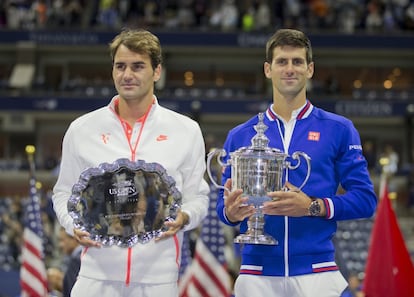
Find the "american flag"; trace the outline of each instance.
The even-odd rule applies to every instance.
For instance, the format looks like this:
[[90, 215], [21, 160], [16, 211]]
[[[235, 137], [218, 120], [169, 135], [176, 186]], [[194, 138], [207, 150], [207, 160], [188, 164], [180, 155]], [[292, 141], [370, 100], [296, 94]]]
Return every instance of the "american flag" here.
[[21, 297], [46, 297], [48, 294], [48, 289], [46, 268], [43, 259], [43, 230], [41, 218], [40, 199], [36, 186], [36, 179], [32, 176], [30, 179], [30, 194], [28, 202], [25, 209], [24, 221], [23, 245], [21, 255], [20, 282], [21, 288]]
[[227, 297], [231, 296], [231, 278], [227, 268], [224, 254], [225, 244], [225, 239], [222, 227], [217, 216], [215, 208], [218, 194], [217, 189], [211, 189], [210, 194], [210, 203], [208, 215], [203, 222], [200, 236], [197, 240], [193, 259], [185, 271], [179, 282], [179, 297]]
[[192, 255], [190, 241], [191, 232], [193, 232], [193, 230], [191, 231], [186, 231], [184, 234], [183, 240], [183, 244], [181, 250], [181, 263], [179, 273], [180, 277], [184, 275], [185, 272], [190, 265], [192, 261]]

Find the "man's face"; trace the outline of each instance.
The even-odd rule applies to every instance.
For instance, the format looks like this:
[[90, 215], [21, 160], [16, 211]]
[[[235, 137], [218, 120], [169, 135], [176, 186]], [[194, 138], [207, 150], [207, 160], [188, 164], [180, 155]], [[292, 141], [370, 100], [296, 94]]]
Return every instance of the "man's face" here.
[[153, 93], [154, 83], [160, 78], [161, 68], [160, 64], [155, 70], [152, 67], [150, 57], [147, 55], [142, 55], [132, 51], [123, 45], [120, 45], [114, 57], [112, 75], [116, 90], [117, 90], [121, 98], [128, 100], [140, 100], [148, 96], [152, 96]]
[[284, 46], [282, 47], [275, 47], [272, 63], [265, 62], [264, 69], [266, 77], [272, 80], [273, 88], [284, 97], [295, 98], [300, 93], [306, 91], [306, 81], [312, 77], [314, 70], [314, 63], [307, 64], [306, 59], [306, 52], [305, 48], [300, 48], [289, 46]]

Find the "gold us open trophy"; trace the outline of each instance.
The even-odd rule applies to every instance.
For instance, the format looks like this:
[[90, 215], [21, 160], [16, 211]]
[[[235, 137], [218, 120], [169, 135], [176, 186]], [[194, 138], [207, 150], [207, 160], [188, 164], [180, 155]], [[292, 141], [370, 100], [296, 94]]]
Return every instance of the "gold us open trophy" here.
[[290, 158], [298, 161], [293, 165], [285, 159], [289, 156], [278, 149], [268, 147], [269, 140], [265, 134], [267, 127], [263, 122], [264, 114], [259, 112], [259, 122], [254, 126], [256, 134], [251, 140], [251, 146], [247, 147], [242, 147], [231, 153], [227, 163], [223, 163], [221, 159], [227, 152], [223, 149], [216, 149], [209, 153], [207, 160], [207, 172], [210, 179], [215, 186], [226, 191], [231, 191], [227, 188], [217, 184], [212, 175], [210, 167], [211, 161], [214, 156], [217, 156], [217, 162], [224, 167], [231, 165], [231, 169], [232, 189], [243, 189], [243, 195], [248, 196], [248, 205], [254, 205], [256, 210], [255, 214], [249, 218], [248, 225], [248, 230], [235, 238], [235, 243], [261, 244], [268, 245], [277, 245], [278, 243], [276, 239], [269, 235], [264, 233], [264, 216], [261, 210], [263, 203], [272, 199], [265, 193], [284, 189], [283, 181], [284, 177], [288, 170], [296, 170], [300, 165], [300, 159], [301, 155], [307, 161], [307, 174], [302, 184], [299, 188], [300, 189], [305, 185], [309, 177], [311, 168], [310, 158], [305, 152], [294, 152]]

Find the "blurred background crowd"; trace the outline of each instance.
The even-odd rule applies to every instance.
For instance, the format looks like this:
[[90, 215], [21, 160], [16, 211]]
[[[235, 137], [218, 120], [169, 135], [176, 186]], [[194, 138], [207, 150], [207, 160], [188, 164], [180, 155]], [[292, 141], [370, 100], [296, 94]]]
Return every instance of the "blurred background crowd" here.
[[228, 31], [233, 30], [249, 31], [256, 30], [265, 30], [276, 27], [291, 27], [341, 32], [350, 34], [361, 30], [371, 32], [389, 32], [409, 30], [414, 30], [414, 3], [409, 0], [343, 0], [339, 1], [327, 0], [244, 0], [240, 1], [230, 0], [158, 0], [154, 1], [112, 0], [3, 0], [0, 9], [0, 27], [12, 29], [69, 28], [117, 29], [123, 26], [147, 26], [169, 30], [179, 29], [218, 30]]

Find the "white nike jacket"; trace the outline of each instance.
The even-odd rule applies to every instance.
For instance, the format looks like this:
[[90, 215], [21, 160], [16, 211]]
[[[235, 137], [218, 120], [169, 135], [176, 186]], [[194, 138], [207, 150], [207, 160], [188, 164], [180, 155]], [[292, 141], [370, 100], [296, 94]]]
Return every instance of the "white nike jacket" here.
[[[109, 105], [86, 114], [73, 121], [66, 132], [62, 146], [62, 156], [59, 176], [53, 191], [54, 210], [60, 223], [68, 233], [73, 234], [73, 219], [68, 215], [67, 205], [74, 184], [78, 182], [81, 172], [90, 167], [95, 167], [102, 163], [111, 163], [120, 158], [127, 158], [131, 160], [142, 160], [161, 164], [176, 183], [176, 187], [182, 194], [182, 209], [190, 216], [190, 222], [183, 230], [195, 229], [207, 214], [209, 186], [204, 179], [205, 168], [205, 146], [200, 127], [196, 122], [185, 116], [160, 106], [154, 95], [154, 102], [145, 121], [136, 123], [130, 144], [122, 123], [115, 111], [116, 95]], [[176, 236], [159, 242], [139, 243], [130, 248], [124, 248], [116, 246], [84, 249], [81, 261], [80, 275], [94, 279], [123, 281], [127, 284], [131, 282], [148, 283], [165, 283], [177, 281], [181, 255], [183, 232], [178, 232]], [[136, 139], [138, 142], [134, 153], [134, 148]]]

